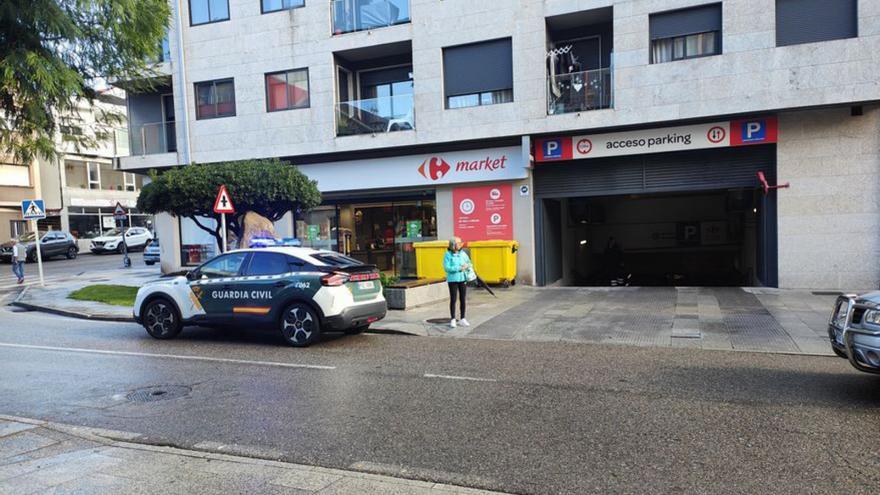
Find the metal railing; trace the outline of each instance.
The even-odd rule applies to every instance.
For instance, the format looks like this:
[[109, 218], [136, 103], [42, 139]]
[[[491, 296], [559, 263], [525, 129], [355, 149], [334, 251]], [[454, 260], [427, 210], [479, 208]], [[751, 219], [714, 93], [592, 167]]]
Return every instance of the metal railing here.
[[158, 154], [172, 152], [176, 152], [176, 132], [175, 121], [165, 122], [147, 123], [133, 129], [131, 136], [131, 155], [139, 155]]
[[382, 133], [415, 129], [413, 94], [405, 94], [396, 96], [356, 100], [336, 104], [337, 136]]
[[331, 9], [333, 21], [333, 34], [341, 34], [385, 27], [410, 22], [410, 9], [409, 0], [331, 0]]
[[548, 114], [550, 115], [610, 108], [613, 106], [613, 95], [612, 72], [611, 67], [593, 70], [564, 74], [548, 77], [547, 89], [548, 93]]

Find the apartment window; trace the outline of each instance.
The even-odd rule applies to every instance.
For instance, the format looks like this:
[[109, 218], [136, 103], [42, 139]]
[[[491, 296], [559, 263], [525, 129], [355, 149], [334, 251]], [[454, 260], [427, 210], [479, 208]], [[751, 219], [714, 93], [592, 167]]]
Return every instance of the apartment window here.
[[266, 74], [267, 111], [275, 111], [302, 108], [307, 108], [309, 105], [309, 94], [308, 69], [296, 69], [287, 71]]
[[23, 220], [10, 220], [10, 230], [12, 238], [17, 238], [24, 234], [28, 232], [27, 221]]
[[59, 125], [60, 132], [64, 135], [71, 136], [83, 136], [83, 131], [81, 127], [69, 125]]
[[87, 169], [88, 189], [101, 189], [101, 179], [100, 164], [96, 163], [88, 162], [86, 163]]
[[858, 37], [858, 27], [857, 0], [776, 0], [776, 38], [777, 46], [785, 46], [799, 44]]
[[196, 97], [196, 107], [197, 119], [205, 119], [232, 116], [236, 114], [235, 105], [234, 84], [232, 79], [221, 80], [195, 83]]
[[0, 164], [0, 186], [29, 187], [31, 186], [30, 173], [29, 167], [25, 165], [5, 164]]
[[443, 55], [446, 108], [457, 108], [513, 102], [512, 47], [511, 38], [497, 40], [444, 48]]
[[302, 0], [261, 0], [261, 5], [262, 13], [267, 13], [296, 8], [303, 7], [306, 1]]
[[136, 177], [134, 173], [123, 172], [124, 189], [131, 192], [136, 191]]
[[721, 33], [722, 17], [721, 4], [712, 4], [697, 7], [655, 14], [650, 15], [651, 59], [651, 63], [661, 63], [721, 54]]
[[190, 14], [190, 24], [194, 26], [197, 25], [229, 20], [229, 13], [228, 0], [189, 0]]

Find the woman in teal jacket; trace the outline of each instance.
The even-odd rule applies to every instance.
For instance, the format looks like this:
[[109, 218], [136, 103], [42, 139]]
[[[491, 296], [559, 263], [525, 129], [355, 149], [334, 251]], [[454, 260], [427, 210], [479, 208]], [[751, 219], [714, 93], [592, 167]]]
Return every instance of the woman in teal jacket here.
[[[455, 237], [449, 241], [448, 251], [445, 254], [443, 262], [444, 272], [445, 270], [450, 296], [450, 310], [451, 318], [450, 327], [456, 328], [458, 323], [465, 327], [470, 326], [465, 316], [466, 310], [466, 291], [468, 279], [468, 275], [472, 268], [470, 259], [466, 252], [462, 251], [463, 245], [462, 239]], [[457, 322], [455, 316], [456, 299], [460, 299], [460, 313], [461, 319]]]

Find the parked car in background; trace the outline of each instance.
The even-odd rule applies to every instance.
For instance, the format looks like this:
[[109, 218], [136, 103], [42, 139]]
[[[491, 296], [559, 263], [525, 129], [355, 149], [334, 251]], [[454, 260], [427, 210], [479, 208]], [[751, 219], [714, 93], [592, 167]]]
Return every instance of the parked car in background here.
[[152, 238], [148, 243], [144, 250], [144, 262], [148, 265], [153, 265], [156, 263], [160, 262], [160, 243], [158, 238]]
[[[76, 259], [79, 250], [75, 239], [70, 233], [61, 231], [39, 232], [40, 240], [40, 247], [42, 259], [48, 259], [55, 256], [65, 256], [69, 259]], [[35, 240], [37, 236], [32, 232], [28, 232], [18, 237], [18, 241], [24, 243], [26, 248], [28, 262], [33, 262], [37, 261], [36, 244]], [[11, 262], [13, 250], [14, 241], [9, 241], [0, 245], [0, 261], [7, 262]]]
[[828, 326], [828, 333], [832, 349], [838, 356], [849, 360], [852, 366], [859, 371], [876, 374], [880, 374], [880, 291], [859, 295], [847, 295], [838, 297], [835, 302]]
[[[91, 253], [98, 254], [109, 252], [117, 252], [121, 253], [123, 249], [123, 232], [117, 228], [113, 228], [104, 232], [102, 236], [92, 239], [90, 246]], [[130, 227], [125, 232], [125, 241], [128, 251], [131, 251], [145, 248], [147, 244], [153, 237], [152, 233], [148, 229], [141, 227]]]

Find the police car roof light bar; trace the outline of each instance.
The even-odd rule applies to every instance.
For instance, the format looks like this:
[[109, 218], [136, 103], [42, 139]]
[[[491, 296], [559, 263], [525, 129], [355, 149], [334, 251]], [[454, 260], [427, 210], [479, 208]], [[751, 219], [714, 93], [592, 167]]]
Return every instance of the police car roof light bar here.
[[790, 187], [790, 183], [785, 183], [780, 185], [770, 186], [767, 180], [763, 171], [757, 171], [757, 177], [761, 185], [764, 195], [768, 195], [770, 190], [782, 189]]

